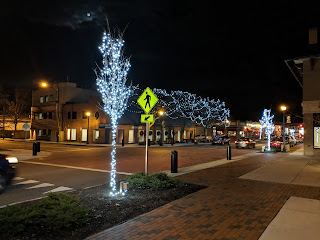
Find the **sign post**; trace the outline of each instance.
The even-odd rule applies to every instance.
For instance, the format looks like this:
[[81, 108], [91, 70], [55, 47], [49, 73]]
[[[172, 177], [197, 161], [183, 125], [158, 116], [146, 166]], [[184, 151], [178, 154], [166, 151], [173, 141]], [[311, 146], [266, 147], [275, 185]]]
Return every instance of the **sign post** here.
[[147, 114], [141, 114], [141, 123], [146, 123], [146, 131], [145, 138], [146, 142], [145, 161], [145, 175], [148, 175], [148, 149], [149, 129], [149, 122], [153, 123], [153, 115], [148, 114], [158, 101], [158, 99], [153, 93], [150, 88], [147, 87], [138, 99], [137, 101], [138, 103], [142, 108], [145, 112]]
[[25, 151], [26, 149], [26, 143], [27, 131], [31, 130], [30, 129], [30, 127], [27, 123], [27, 120], [23, 126], [23, 130], [25, 131]]

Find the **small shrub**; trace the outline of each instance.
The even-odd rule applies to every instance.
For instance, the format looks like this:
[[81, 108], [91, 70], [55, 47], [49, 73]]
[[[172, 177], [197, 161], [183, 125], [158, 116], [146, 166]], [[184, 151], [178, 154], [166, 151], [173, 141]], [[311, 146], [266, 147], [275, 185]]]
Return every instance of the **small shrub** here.
[[145, 176], [145, 174], [141, 172], [137, 172], [132, 175], [127, 177], [125, 181], [128, 181], [131, 188], [141, 188], [162, 189], [167, 189], [175, 187], [183, 186], [184, 184], [182, 181], [172, 177], [170, 177], [165, 173], [157, 173]]
[[86, 222], [89, 217], [89, 210], [81, 205], [79, 201], [76, 197], [62, 193], [58, 194], [54, 193], [50, 193], [48, 197], [40, 200], [34, 204], [27, 207], [23, 207], [20, 205], [9, 206], [0, 210], [0, 236], [3, 234], [13, 234], [15, 235], [23, 232], [31, 228], [44, 227], [55, 230], [63, 229], [70, 230], [82, 225]]

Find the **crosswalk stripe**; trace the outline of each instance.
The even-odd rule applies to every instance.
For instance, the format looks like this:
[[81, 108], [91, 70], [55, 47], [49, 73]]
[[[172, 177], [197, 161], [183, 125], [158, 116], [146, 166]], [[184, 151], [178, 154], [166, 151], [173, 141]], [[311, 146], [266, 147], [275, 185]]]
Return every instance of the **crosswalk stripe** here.
[[40, 181], [32, 180], [28, 180], [26, 181], [25, 181], [13, 184], [14, 185], [23, 185], [37, 183]]
[[38, 184], [38, 185], [26, 188], [27, 189], [33, 189], [46, 187], [55, 186], [54, 184], [48, 183], [41, 183], [43, 184]]
[[49, 191], [43, 193], [43, 194], [52, 193], [64, 191], [72, 190], [74, 188], [71, 188], [62, 186], [57, 188], [56, 188]]
[[15, 177], [11, 180], [17, 181], [25, 179], [26, 178], [19, 177]]

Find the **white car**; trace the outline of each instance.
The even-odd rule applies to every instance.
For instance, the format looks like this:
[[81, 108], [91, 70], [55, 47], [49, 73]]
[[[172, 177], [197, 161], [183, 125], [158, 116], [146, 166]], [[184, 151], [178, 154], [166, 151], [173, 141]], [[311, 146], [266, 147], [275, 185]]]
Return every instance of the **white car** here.
[[195, 138], [195, 142], [211, 142], [212, 140], [212, 136], [207, 136], [203, 134], [201, 135], [196, 135]]

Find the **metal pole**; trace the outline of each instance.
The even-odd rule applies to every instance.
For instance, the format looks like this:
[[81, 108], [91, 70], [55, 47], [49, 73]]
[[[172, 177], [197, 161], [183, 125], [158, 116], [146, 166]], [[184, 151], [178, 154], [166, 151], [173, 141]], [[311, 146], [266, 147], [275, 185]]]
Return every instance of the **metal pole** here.
[[26, 149], [26, 143], [27, 131], [25, 131], [25, 151]]
[[87, 135], [87, 142], [85, 143], [89, 144], [89, 116], [87, 116], [88, 120], [88, 124]]
[[285, 133], [285, 111], [283, 111], [283, 144], [284, 144], [283, 148], [283, 152], [286, 152], [286, 148]]
[[145, 175], [148, 175], [148, 142], [149, 126], [147, 121], [146, 123], [146, 144], [145, 159]]

